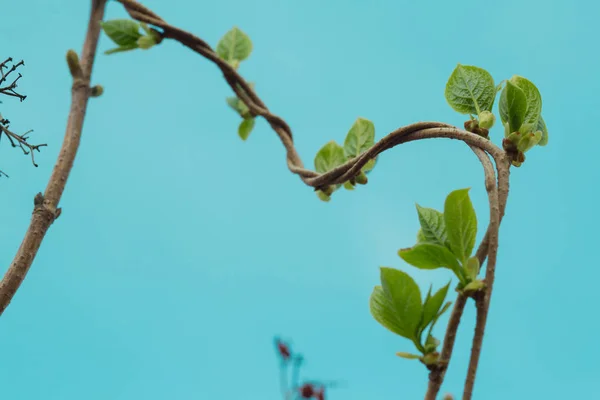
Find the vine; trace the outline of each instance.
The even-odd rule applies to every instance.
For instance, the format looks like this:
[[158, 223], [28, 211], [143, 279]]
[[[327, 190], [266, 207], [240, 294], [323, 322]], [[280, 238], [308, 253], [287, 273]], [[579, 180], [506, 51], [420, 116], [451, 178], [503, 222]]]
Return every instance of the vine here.
[[[380, 269], [381, 284], [374, 288], [370, 300], [371, 314], [382, 326], [411, 342], [417, 352], [397, 352], [400, 357], [419, 360], [429, 371], [429, 381], [425, 399], [434, 400], [438, 394], [451, 359], [458, 326], [469, 298], [473, 299], [476, 307], [476, 325], [462, 399], [469, 400], [472, 396], [494, 283], [500, 223], [504, 215], [508, 196], [510, 166], [519, 167], [525, 162], [525, 153], [536, 147], [548, 144], [548, 131], [542, 116], [541, 94], [531, 81], [516, 75], [496, 85], [491, 75], [482, 68], [458, 64], [448, 80], [445, 91], [446, 100], [455, 111], [469, 116], [462, 129], [440, 122], [420, 122], [399, 128], [375, 142], [375, 125], [367, 118], [358, 118], [349, 129], [342, 145], [330, 140], [318, 151], [314, 159], [314, 171], [306, 168], [296, 150], [291, 129], [282, 118], [272, 113], [257, 95], [253, 84], [245, 80], [237, 71], [251, 53], [253, 45], [248, 36], [236, 27], [225, 34], [214, 49], [197, 36], [169, 24], [153, 12], [134, 0], [119, 0], [132, 19], [119, 19], [102, 22], [105, 0], [94, 0], [81, 60], [72, 49], [67, 54], [67, 62], [73, 78], [73, 100], [63, 148], [45, 193], [37, 195], [32, 222], [17, 256], [0, 284], [0, 312], [4, 311], [25, 276], [50, 225], [60, 214], [58, 205], [77, 151], [88, 98], [102, 95], [102, 85], [89, 86], [100, 28], [118, 46], [105, 53], [112, 54], [139, 49], [149, 50], [167, 39], [174, 40], [211, 61], [220, 69], [235, 95], [226, 99], [227, 104], [242, 118], [237, 133], [243, 141], [249, 138], [257, 117], [264, 118], [279, 137], [286, 151], [287, 165], [290, 171], [315, 190], [321, 200], [330, 201], [334, 193], [342, 187], [349, 190], [368, 183], [368, 175], [375, 168], [379, 154], [398, 145], [418, 140], [437, 138], [460, 140], [468, 145], [482, 165], [489, 205], [490, 221], [483, 239], [474, 254], [478, 223], [468, 188], [453, 191], [446, 198], [443, 211], [416, 205], [420, 228], [413, 246], [399, 250], [398, 254], [408, 264], [421, 269], [447, 268], [452, 271], [458, 282], [455, 288], [457, 294], [442, 343], [433, 333], [438, 319], [453, 303], [445, 300], [451, 283], [435, 290], [431, 286], [424, 298], [418, 285], [406, 272], [386, 267]], [[500, 92], [498, 111], [505, 132], [500, 148], [491, 142], [489, 133], [496, 120], [492, 109]], [[308, 398], [324, 399], [324, 388], [318, 398], [313, 393]], [[480, 277], [486, 259], [485, 276]], [[284, 351], [278, 347], [285, 362]]]

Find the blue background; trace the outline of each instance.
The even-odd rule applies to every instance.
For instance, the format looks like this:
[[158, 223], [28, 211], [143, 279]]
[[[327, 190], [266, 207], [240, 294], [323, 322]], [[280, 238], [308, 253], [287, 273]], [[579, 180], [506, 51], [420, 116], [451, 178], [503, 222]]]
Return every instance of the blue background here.
[[[396, 250], [413, 244], [418, 225], [414, 203], [440, 209], [449, 191], [468, 186], [480, 220], [479, 239], [487, 223], [487, 203], [480, 165], [465, 144], [445, 139], [406, 144], [382, 155], [367, 187], [336, 193], [331, 203], [323, 203], [286, 168], [283, 146], [262, 119], [246, 143], [237, 138], [238, 119], [223, 100], [232, 94], [215, 65], [178, 44], [166, 41], [158, 49], [98, 57], [92, 80], [105, 86], [104, 96], [91, 100], [80, 151], [61, 204], [64, 213], [51, 229], [24, 284], [0, 321], [0, 396], [9, 400], [142, 399], [280, 399], [273, 335], [289, 337], [306, 358], [305, 378], [342, 381], [343, 385], [330, 391], [330, 399], [422, 399], [428, 376], [422, 364], [397, 358], [396, 351], [412, 351], [412, 344], [380, 327], [369, 314], [368, 299], [383, 264], [409, 271], [423, 288], [445, 284], [451, 275], [444, 271], [419, 271], [401, 262]], [[143, 2], [173, 25], [192, 31], [213, 45], [235, 24], [250, 35], [255, 51], [240, 69], [274, 113], [286, 119], [293, 129], [299, 153], [310, 168], [315, 152], [330, 139], [341, 142], [357, 116], [373, 120], [378, 138], [403, 125], [422, 120], [437, 120], [461, 125], [465, 118], [453, 112], [443, 97], [445, 83], [457, 62], [489, 69], [497, 82], [516, 74], [530, 78], [540, 89], [544, 100], [543, 113], [551, 133], [549, 146], [531, 150], [523, 167], [513, 170], [510, 199], [501, 232], [496, 286], [475, 394], [475, 399], [600, 398], [598, 387], [597, 290], [597, 148], [600, 143], [596, 128], [599, 58], [597, 50], [598, 2], [511, 0], [484, 3], [475, 1], [241, 0], [216, 1], [150, 0]], [[1, 168], [12, 177], [0, 181], [0, 256], [5, 270], [15, 253], [29, 222], [33, 195], [44, 188], [62, 141], [70, 102], [70, 77], [63, 57], [69, 47], [81, 51], [90, 1], [5, 1], [0, 32], [1, 56], [26, 60], [20, 90], [29, 96], [23, 103], [5, 97], [2, 111], [17, 132], [34, 128], [33, 140], [50, 144], [37, 158], [41, 167], [33, 169], [28, 158], [3, 143], [0, 147]], [[461, 394], [474, 323], [473, 306], [469, 303], [443, 392]], [[107, 18], [125, 17], [122, 6], [110, 1]], [[499, 145], [503, 129], [494, 127], [491, 138]], [[114, 46], [104, 36], [99, 44], [102, 51]], [[435, 330], [442, 337], [447, 315]]]

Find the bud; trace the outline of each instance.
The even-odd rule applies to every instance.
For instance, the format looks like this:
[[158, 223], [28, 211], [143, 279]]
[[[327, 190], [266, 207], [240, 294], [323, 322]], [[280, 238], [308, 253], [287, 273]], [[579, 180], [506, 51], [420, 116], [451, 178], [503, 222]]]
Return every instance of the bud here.
[[422, 357], [421, 358], [421, 362], [427, 366], [433, 366], [437, 364], [439, 360], [439, 353], [437, 352], [433, 352], [431, 353], [426, 354]]
[[355, 179], [357, 184], [365, 185], [368, 181], [368, 179], [366, 175], [362, 170], [359, 175], [357, 175]]
[[503, 148], [506, 152], [516, 152], [517, 150], [516, 144], [507, 137], [502, 140], [502, 144]]
[[519, 141], [517, 145], [518, 150], [524, 153], [529, 150], [533, 147], [538, 144], [542, 137], [542, 131], [538, 131], [534, 133], [533, 132], [523, 136]]
[[466, 294], [473, 293], [481, 290], [485, 288], [485, 284], [483, 281], [479, 280], [474, 280], [468, 284], [463, 288], [463, 292]]
[[354, 183], [352, 179], [343, 184], [343, 187], [347, 190], [354, 190], [355, 181]]
[[330, 195], [329, 195], [324, 192], [320, 190], [317, 190], [316, 192], [319, 199], [325, 202], [329, 202], [331, 199]]
[[148, 49], [152, 47], [157, 43], [152, 35], [144, 35], [146, 36], [142, 36], [137, 39], [137, 44], [139, 48], [144, 49]]
[[493, 126], [495, 121], [495, 117], [494, 114], [489, 111], [483, 111], [478, 115], [479, 119], [479, 125], [480, 127], [485, 129], [489, 129]]
[[465, 264], [464, 268], [467, 276], [471, 281], [475, 280], [478, 274], [480, 269], [480, 265], [479, 261], [477, 257], [470, 257]]
[[464, 125], [465, 130], [469, 132], [474, 132], [475, 129], [479, 126], [477, 121], [472, 119], [465, 122]]
[[512, 165], [516, 167], [520, 167], [525, 160], [525, 156], [523, 152], [519, 151], [515, 154], [515, 155], [511, 161]]
[[100, 85], [95, 85], [95, 86], [91, 88], [90, 96], [93, 97], [98, 97], [102, 95], [103, 93], [103, 87]]
[[82, 78], [83, 76], [83, 72], [80, 65], [79, 58], [77, 54], [74, 50], [70, 49], [67, 52], [66, 57], [67, 63], [72, 77], [75, 78]]

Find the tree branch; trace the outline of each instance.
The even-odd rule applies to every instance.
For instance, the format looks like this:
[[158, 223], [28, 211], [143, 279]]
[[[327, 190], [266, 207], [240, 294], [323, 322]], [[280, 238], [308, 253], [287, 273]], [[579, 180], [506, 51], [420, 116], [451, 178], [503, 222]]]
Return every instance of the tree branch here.
[[[471, 354], [463, 395], [463, 400], [471, 400], [480, 356], [492, 292], [494, 283], [498, 246], [499, 228], [501, 212], [498, 193], [498, 190], [493, 179], [488, 180], [486, 176], [486, 188], [488, 188], [490, 207], [490, 216], [488, 249], [488, 260], [486, 270], [485, 285], [485, 290], [476, 293], [475, 298], [477, 311], [475, 331], [472, 345]], [[488, 158], [489, 168], [491, 168], [491, 164]]]
[[[509, 171], [510, 163], [504, 151], [478, 135], [439, 122], [422, 122], [400, 128], [386, 136], [363, 154], [324, 174], [319, 174], [304, 168], [303, 164], [294, 146], [291, 128], [283, 119], [271, 113], [247, 82], [241, 77], [233, 67], [219, 57], [207, 43], [190, 33], [168, 24], [155, 13], [133, 0], [119, 0], [133, 19], [153, 25], [163, 30], [162, 37], [173, 39], [208, 59], [218, 66], [230, 87], [249, 109], [252, 115], [264, 117], [279, 137], [287, 152], [287, 162], [289, 170], [300, 177], [304, 183], [316, 189], [321, 189], [334, 184], [340, 184], [356, 176], [367, 162], [377, 157], [380, 153], [397, 145], [410, 141], [431, 138], [448, 138], [461, 140], [471, 146], [481, 161], [484, 168], [491, 213], [490, 224], [476, 254], [482, 266], [488, 254], [490, 258], [486, 271], [486, 284], [489, 288], [482, 305], [477, 308], [485, 312], [478, 312], [478, 326], [474, 340], [473, 360], [469, 375], [473, 381], [480, 351], [491, 290], [493, 286], [499, 224], [505, 210], [509, 187]], [[452, 313], [444, 342], [440, 366], [432, 371], [426, 399], [434, 399], [440, 388], [452, 351], [457, 330], [466, 302], [466, 296], [459, 294]], [[498, 171], [498, 184], [496, 187], [494, 170], [488, 157], [478, 149], [484, 150], [493, 157]]]
[[64, 140], [58, 158], [44, 194], [39, 193], [34, 200], [34, 208], [32, 217], [29, 227], [13, 261], [0, 283], [0, 315], [4, 312], [24, 279], [38, 251], [44, 237], [50, 226], [60, 213], [58, 205], [63, 192], [78, 149], [90, 91], [89, 85], [98, 42], [100, 33], [100, 22], [103, 18], [106, 0], [92, 0], [92, 4], [86, 37], [83, 46], [81, 67], [83, 72], [82, 78], [73, 80], [72, 89], [72, 100]]
[[[457, 331], [464, 308], [468, 297], [464, 293], [459, 293], [455, 302], [453, 310], [448, 325], [440, 358], [440, 364], [430, 372], [428, 389], [424, 400], [435, 400], [443, 382], [444, 376], [449, 364]], [[484, 169], [485, 185], [489, 200], [490, 208], [490, 214], [498, 217], [500, 204], [496, 182], [494, 168], [485, 152], [474, 146], [470, 146], [479, 159]], [[485, 253], [490, 248], [490, 238], [498, 237], [499, 219], [497, 224], [492, 216], [489, 226], [476, 254], [482, 266], [487, 254]], [[499, 186], [503, 186], [508, 184], [508, 176], [507, 174], [509, 162], [505, 156], [496, 160], [497, 168], [499, 172]], [[490, 276], [486, 271], [486, 286], [489, 278], [493, 285], [493, 274]], [[506, 198], [502, 198], [503, 209], [506, 204]], [[504, 190], [503, 193], [508, 194], [508, 190]]]

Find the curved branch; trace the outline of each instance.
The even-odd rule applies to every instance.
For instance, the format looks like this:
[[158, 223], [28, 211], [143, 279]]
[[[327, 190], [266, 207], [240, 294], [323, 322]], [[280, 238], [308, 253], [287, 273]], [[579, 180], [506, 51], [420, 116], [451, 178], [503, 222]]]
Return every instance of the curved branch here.
[[[133, 19], [150, 24], [162, 29], [162, 37], [173, 39], [210, 60], [218, 66], [230, 87], [245, 104], [253, 115], [264, 117], [279, 137], [287, 152], [287, 165], [291, 172], [299, 176], [304, 183], [317, 189], [323, 188], [329, 185], [342, 183], [356, 176], [364, 165], [384, 151], [400, 144], [415, 140], [444, 137], [463, 141], [472, 147], [484, 167], [486, 184], [490, 205], [491, 218], [489, 227], [476, 254], [482, 265], [489, 253], [486, 277], [486, 283], [489, 288], [481, 306], [478, 306], [478, 320], [472, 356], [472, 364], [469, 373], [473, 380], [480, 351], [494, 277], [499, 224], [505, 210], [509, 187], [509, 162], [504, 151], [478, 135], [458, 129], [450, 125], [436, 122], [422, 122], [400, 128], [382, 139], [366, 152], [325, 174], [321, 174], [305, 169], [301, 160], [294, 146], [291, 128], [283, 119], [271, 113], [247, 82], [237, 72], [233, 67], [219, 57], [206, 42], [190, 33], [170, 25], [157, 15], [134, 0], [119, 0]], [[466, 296], [459, 294], [451, 316], [442, 351], [442, 366], [431, 372], [427, 398], [434, 399], [441, 385], [451, 355], [457, 328], [466, 302]], [[494, 170], [489, 159], [481, 150], [491, 155], [494, 159], [498, 173], [498, 184], [496, 187]]]
[[0, 315], [4, 312], [23, 281], [39, 249], [45, 235], [50, 226], [59, 215], [61, 211], [57, 207], [63, 192], [78, 149], [88, 100], [90, 95], [89, 83], [100, 33], [100, 22], [103, 18], [106, 0], [92, 0], [91, 12], [81, 58], [81, 65], [84, 77], [73, 81], [72, 90], [72, 100], [64, 140], [56, 163], [44, 194], [39, 193], [34, 200], [34, 210], [29, 227], [14, 259], [0, 283]]

